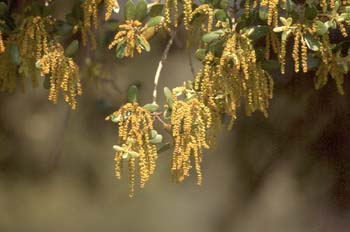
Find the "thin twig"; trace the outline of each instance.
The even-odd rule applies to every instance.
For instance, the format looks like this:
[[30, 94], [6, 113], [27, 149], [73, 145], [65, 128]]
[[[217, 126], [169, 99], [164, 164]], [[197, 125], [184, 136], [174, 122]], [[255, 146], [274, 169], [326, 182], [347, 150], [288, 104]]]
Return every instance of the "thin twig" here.
[[192, 58], [192, 54], [190, 48], [185, 49], [187, 50], [189, 63], [190, 69], [192, 74], [195, 79], [196, 75], [194, 67]]
[[163, 63], [167, 58], [167, 56], [172, 45], [175, 37], [176, 35], [176, 31], [174, 31], [170, 33], [170, 38], [163, 53], [161, 60], [159, 62], [157, 70], [155, 75], [154, 82], [153, 100], [153, 103], [156, 103], [157, 95], [157, 88], [161, 71], [163, 67]]

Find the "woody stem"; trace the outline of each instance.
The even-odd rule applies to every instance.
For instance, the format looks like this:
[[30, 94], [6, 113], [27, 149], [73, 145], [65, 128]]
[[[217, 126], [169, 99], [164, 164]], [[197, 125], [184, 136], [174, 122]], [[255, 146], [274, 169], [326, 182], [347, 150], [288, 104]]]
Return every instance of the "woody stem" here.
[[170, 33], [170, 38], [166, 46], [161, 59], [159, 62], [157, 70], [155, 75], [154, 82], [153, 99], [153, 103], [156, 104], [157, 94], [157, 88], [161, 71], [163, 67], [163, 64], [167, 58], [169, 51], [173, 43], [174, 39], [176, 35], [176, 31], [174, 31]]

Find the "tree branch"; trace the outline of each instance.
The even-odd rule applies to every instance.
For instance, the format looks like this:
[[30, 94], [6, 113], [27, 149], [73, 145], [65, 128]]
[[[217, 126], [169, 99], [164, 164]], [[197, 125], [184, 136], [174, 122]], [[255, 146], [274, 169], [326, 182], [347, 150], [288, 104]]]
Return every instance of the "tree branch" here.
[[157, 95], [157, 88], [161, 71], [163, 67], [163, 63], [167, 58], [167, 56], [172, 45], [175, 37], [176, 35], [176, 31], [174, 31], [170, 33], [170, 38], [163, 53], [161, 60], [159, 62], [157, 70], [155, 75], [154, 82], [153, 100], [153, 103], [156, 103]]

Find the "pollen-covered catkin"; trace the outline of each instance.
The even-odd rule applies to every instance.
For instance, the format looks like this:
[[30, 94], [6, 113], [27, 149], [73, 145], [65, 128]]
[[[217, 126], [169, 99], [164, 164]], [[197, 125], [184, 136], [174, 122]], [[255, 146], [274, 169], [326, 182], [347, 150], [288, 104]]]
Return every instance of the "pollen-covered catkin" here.
[[15, 35], [19, 49], [21, 58], [20, 71], [26, 77], [30, 76], [32, 78], [32, 82], [33, 86], [37, 86], [37, 70], [35, 64], [40, 58], [48, 53], [48, 45], [49, 35], [46, 30], [46, 26], [52, 24], [53, 22], [51, 18], [47, 17], [33, 16], [28, 16], [24, 21], [20, 28], [19, 33]]
[[119, 9], [119, 4], [117, 0], [104, 0], [105, 8], [105, 21], [109, 20], [111, 17], [114, 9]]
[[[0, 91], [8, 92], [12, 93], [16, 88], [17, 70], [17, 65], [15, 64], [11, 61], [11, 57], [9, 49], [5, 49], [5, 51], [4, 52], [0, 54], [0, 74], [1, 72], [0, 79]], [[6, 41], [4, 45], [8, 48], [9, 44], [10, 46], [10, 41]]]
[[[201, 164], [203, 153], [203, 149], [209, 149], [209, 145], [207, 143], [207, 131], [211, 126], [212, 121], [211, 116], [210, 109], [207, 107], [196, 98], [192, 98], [187, 101], [179, 101], [174, 96], [174, 103], [171, 116], [172, 134], [175, 144], [173, 153], [171, 169], [174, 180], [178, 182], [181, 182], [190, 175], [190, 171], [194, 165], [197, 175], [197, 184], [201, 186], [202, 180]], [[192, 166], [191, 156], [194, 160], [194, 164]]]
[[4, 52], [5, 52], [5, 47], [3, 39], [2, 33], [0, 30], [0, 54]]
[[184, 25], [187, 31], [188, 29], [189, 31], [189, 26], [192, 19], [192, 8], [193, 0], [184, 0], [183, 3], [183, 7], [184, 21]]
[[42, 76], [49, 75], [50, 77], [50, 91], [48, 99], [53, 103], [56, 104], [58, 99], [59, 92], [62, 92], [64, 99], [73, 110], [76, 109], [77, 102], [75, 97], [82, 94], [82, 89], [80, 81], [79, 67], [77, 66], [71, 58], [65, 56], [63, 47], [58, 43], [50, 47], [50, 51], [39, 60], [38, 63], [41, 69]]
[[210, 6], [209, 4], [202, 4], [193, 11], [191, 15], [191, 19], [197, 14], [203, 14], [208, 16], [208, 18], [207, 23], [208, 23], [206, 31], [209, 32], [211, 31], [213, 26], [214, 20], [214, 11]]
[[292, 57], [294, 61], [294, 70], [297, 74], [299, 71], [300, 62], [299, 58], [299, 54], [301, 34], [300, 30], [296, 30], [294, 38], [294, 42], [292, 54]]
[[157, 149], [156, 145], [152, 144], [150, 140], [150, 134], [153, 129], [153, 119], [151, 113], [136, 103], [127, 103], [111, 115], [106, 118], [106, 120], [111, 120], [114, 122], [118, 123], [118, 145], [113, 146], [116, 151], [115, 158], [116, 163], [115, 164], [116, 177], [120, 180], [123, 167], [124, 160], [126, 160], [128, 164], [130, 190], [129, 195], [131, 198], [134, 194], [136, 169], [140, 177], [140, 187], [143, 188], [155, 171], [157, 157]]
[[134, 51], [136, 50], [139, 54], [144, 50], [149, 51], [150, 46], [147, 40], [142, 33], [143, 31], [142, 23], [137, 20], [126, 20], [126, 22], [125, 23], [120, 25], [119, 27], [120, 31], [116, 33], [116, 34], [113, 40], [109, 45], [108, 48], [111, 49], [117, 46], [117, 49], [123, 49], [123, 56], [128, 57], [133, 57], [134, 55]]
[[302, 67], [303, 71], [305, 74], [308, 70], [308, 68], [307, 59], [308, 59], [307, 50], [308, 49], [304, 38], [302, 36], [301, 41], [301, 51]]

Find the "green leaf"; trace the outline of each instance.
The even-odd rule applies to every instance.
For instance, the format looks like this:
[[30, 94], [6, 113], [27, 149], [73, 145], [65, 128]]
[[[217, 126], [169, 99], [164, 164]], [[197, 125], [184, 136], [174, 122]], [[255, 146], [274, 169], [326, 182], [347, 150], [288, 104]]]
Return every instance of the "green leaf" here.
[[39, 69], [41, 69], [41, 65], [40, 60], [37, 60], [35, 63], [35, 67]]
[[114, 115], [109, 116], [111, 117], [111, 121], [115, 123], [118, 123], [122, 118], [121, 114], [120, 116], [119, 114], [117, 117]]
[[172, 108], [173, 106], [172, 92], [171, 91], [168, 87], [164, 87], [164, 94], [166, 98], [167, 106], [168, 104], [169, 108]]
[[113, 149], [118, 152], [124, 151], [125, 150], [121, 147], [117, 145], [115, 145], [114, 144]]
[[164, 17], [162, 16], [156, 16], [151, 18], [146, 22], [146, 26], [151, 27], [157, 26], [157, 25], [161, 24], [164, 19]]
[[136, 11], [135, 16], [137, 20], [141, 21], [147, 14], [147, 2], [146, 4], [145, 0], [141, 0], [137, 3], [136, 7]]
[[307, 59], [307, 64], [308, 70], [311, 70], [319, 66], [320, 62], [320, 59], [318, 58], [316, 58], [312, 56], [309, 53]]
[[67, 47], [65, 50], [65, 55], [68, 57], [73, 57], [78, 50], [79, 48], [79, 41], [77, 40], [73, 40]]
[[158, 134], [156, 130], [152, 129], [154, 130], [150, 130], [150, 136], [149, 134], [150, 138], [150, 139], [154, 139], [157, 135]]
[[311, 6], [307, 6], [305, 10], [305, 18], [309, 20], [313, 20], [317, 15], [318, 11], [317, 13], [317, 8], [313, 5]]
[[127, 153], [132, 157], [139, 157], [139, 153], [138, 153], [134, 151], [128, 151]]
[[217, 9], [216, 11], [215, 9], [215, 18], [218, 20], [222, 21], [226, 21], [227, 17], [227, 15], [225, 11], [221, 9]]
[[138, 41], [142, 48], [148, 52], [151, 50], [150, 47], [150, 46], [149, 42], [139, 35], [137, 35], [137, 37]]
[[320, 45], [319, 41], [310, 34], [306, 34], [304, 37], [304, 39], [308, 48], [311, 50], [315, 51], [319, 51], [320, 47]]
[[201, 49], [197, 49], [195, 53], [195, 56], [198, 60], [203, 61], [205, 59], [206, 53], [206, 49], [202, 49], [200, 48]]
[[138, 96], [138, 89], [136, 85], [133, 85], [129, 87], [128, 92], [128, 102], [133, 103], [137, 102]]
[[267, 21], [268, 15], [268, 7], [263, 6], [265, 7], [260, 7], [259, 12], [259, 17], [260, 19], [265, 21], [266, 19]]
[[124, 58], [125, 54], [126, 41], [125, 43], [125, 41], [121, 41], [120, 44], [119, 42], [115, 50], [116, 54], [116, 58]]
[[221, 0], [220, 3], [220, 7], [225, 10], [227, 9], [229, 4], [229, 0]]
[[152, 139], [150, 139], [150, 143], [153, 144], [158, 144], [162, 142], [163, 138], [164, 137], [160, 134], [158, 134]]
[[146, 104], [142, 107], [145, 109], [151, 112], [157, 112], [159, 109], [160, 108], [158, 104], [154, 103], [150, 103], [152, 104]]
[[150, 10], [148, 15], [151, 17], [153, 17], [161, 15], [164, 7], [164, 4], [156, 4], [152, 6]]
[[250, 32], [248, 34], [249, 38], [253, 40], [257, 40], [265, 36], [269, 33], [269, 27], [267, 26], [259, 26], [261, 25], [257, 26], [250, 30]]
[[132, 0], [128, 0], [125, 4], [124, 10], [124, 14], [125, 20], [127, 20], [134, 19], [136, 14], [136, 7]]
[[171, 108], [169, 108], [165, 110], [163, 114], [164, 119], [169, 120], [171, 116], [172, 111]]
[[330, 20], [324, 23], [324, 25], [328, 28], [336, 29], [334, 28], [336, 28], [336, 24], [335, 20]]
[[9, 50], [10, 52], [10, 56], [11, 62], [17, 65], [21, 64], [20, 63], [20, 56], [19, 49], [16, 44], [12, 43], [11, 42]]
[[316, 32], [318, 35], [322, 35], [328, 32], [328, 29], [326, 25], [322, 22], [318, 20], [315, 22], [316, 26]]
[[219, 37], [225, 33], [220, 30], [216, 31], [214, 31], [207, 33], [202, 36], [202, 41], [205, 43], [210, 43], [219, 38], [221, 38]]

